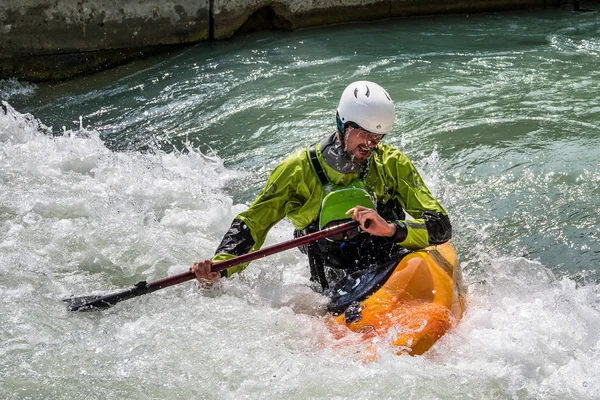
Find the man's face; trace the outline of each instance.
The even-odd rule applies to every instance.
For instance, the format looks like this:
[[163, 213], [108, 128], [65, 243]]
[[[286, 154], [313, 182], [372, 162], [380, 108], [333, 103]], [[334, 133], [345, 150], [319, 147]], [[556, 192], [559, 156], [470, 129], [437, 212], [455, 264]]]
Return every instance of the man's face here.
[[384, 135], [370, 133], [360, 128], [347, 127], [345, 134], [345, 149], [353, 162], [359, 164], [365, 164], [367, 161], [373, 150], [381, 140]]

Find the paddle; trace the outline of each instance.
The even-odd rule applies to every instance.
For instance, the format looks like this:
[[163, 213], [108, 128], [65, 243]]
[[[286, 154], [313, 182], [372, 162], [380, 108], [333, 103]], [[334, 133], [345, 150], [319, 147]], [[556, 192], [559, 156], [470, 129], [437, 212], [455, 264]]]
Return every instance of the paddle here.
[[[176, 275], [149, 283], [145, 281], [137, 282], [132, 288], [106, 295], [100, 295], [72, 297], [62, 300], [68, 303], [67, 309], [70, 311], [90, 311], [109, 308], [119, 302], [135, 297], [151, 293], [158, 290], [194, 279], [195, 275], [193, 272], [189, 271], [184, 273]], [[349, 231], [359, 226], [358, 221], [351, 221], [336, 226], [318, 231], [295, 239], [271, 246], [227, 260], [219, 262], [213, 264], [212, 269], [213, 272], [221, 271], [230, 267], [252, 261], [331, 236]]]

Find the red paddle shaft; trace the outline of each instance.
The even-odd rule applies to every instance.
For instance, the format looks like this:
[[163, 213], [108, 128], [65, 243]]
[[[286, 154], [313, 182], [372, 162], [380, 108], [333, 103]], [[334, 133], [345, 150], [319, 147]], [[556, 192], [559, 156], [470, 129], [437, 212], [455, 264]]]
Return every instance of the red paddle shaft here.
[[[73, 297], [64, 300], [68, 305], [68, 311], [89, 311], [109, 308], [119, 302], [135, 297], [143, 295], [196, 278], [195, 274], [189, 270], [188, 272], [148, 283], [144, 281], [138, 283], [131, 288], [115, 293], [104, 295]], [[331, 228], [326, 229], [291, 240], [220, 262], [214, 263], [212, 267], [213, 272], [220, 271], [230, 267], [248, 262], [292, 248], [296, 247], [321, 239], [338, 234], [346, 232], [358, 227], [359, 223], [355, 221], [351, 221]]]

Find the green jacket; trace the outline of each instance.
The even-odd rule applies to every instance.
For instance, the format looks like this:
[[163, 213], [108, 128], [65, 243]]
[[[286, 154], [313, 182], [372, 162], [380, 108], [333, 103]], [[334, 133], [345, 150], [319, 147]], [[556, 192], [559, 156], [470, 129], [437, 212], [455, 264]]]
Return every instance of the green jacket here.
[[[247, 210], [236, 216], [234, 223], [218, 249], [213, 261], [221, 261], [243, 253], [259, 249], [263, 244], [269, 230], [286, 216], [297, 229], [304, 229], [318, 219], [323, 195], [323, 188], [310, 161], [308, 147], [291, 155], [278, 165], [270, 175], [264, 188]], [[426, 187], [412, 162], [399, 150], [381, 143], [375, 149], [370, 157], [368, 172], [364, 179], [367, 190], [379, 204], [385, 204], [393, 199], [397, 200], [403, 209], [415, 219], [401, 222], [408, 231], [406, 239], [398, 244], [409, 249], [418, 249], [449, 240], [452, 232], [446, 212]], [[340, 185], [346, 185], [358, 178], [358, 174], [341, 174], [327, 165], [324, 161], [318, 148], [317, 155], [330, 182]], [[228, 268], [226, 276], [244, 269], [245, 265]], [[432, 216], [442, 216], [447, 223], [437, 224]]]

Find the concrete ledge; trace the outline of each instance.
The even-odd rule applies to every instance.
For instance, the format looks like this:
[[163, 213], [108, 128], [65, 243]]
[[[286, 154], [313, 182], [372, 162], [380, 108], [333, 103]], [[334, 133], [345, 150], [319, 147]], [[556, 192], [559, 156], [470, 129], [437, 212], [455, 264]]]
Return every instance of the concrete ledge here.
[[62, 53], [58, 54], [20, 55], [4, 58], [0, 58], [0, 78], [16, 77], [25, 79], [31, 82], [38, 82], [67, 80], [77, 76], [98, 72], [124, 64], [135, 59], [139, 59], [182, 47], [184, 45], [162, 45], [137, 48], [112, 50], [110, 49], [85, 52]]
[[292, 30], [302, 28], [357, 21], [371, 21], [390, 18], [448, 14], [504, 11], [562, 6], [566, 0], [307, 0], [166, 0], [160, 3], [136, 0], [1, 0], [0, 5], [0, 78], [17, 77], [32, 81], [60, 80], [113, 67], [138, 57], [151, 54], [178, 46], [204, 40], [230, 38], [236, 33], [272, 29]]
[[209, 38], [209, 0], [194, 1], [188, 0], [166, 1], [160, 5], [143, 1], [127, 0], [100, 0], [96, 1], [82, 0], [3, 0], [0, 5], [0, 55], [8, 53], [24, 55], [68, 53], [79, 51], [87, 51], [128, 48], [170, 44], [189, 43]]
[[393, 18], [414, 16], [424, 12], [426, 15], [461, 14], [492, 12], [500, 12], [522, 10], [559, 7], [566, 1], [556, 0], [491, 0], [487, 1], [467, 0], [454, 1], [424, 0], [418, 2], [410, 0], [392, 0], [391, 15]]

